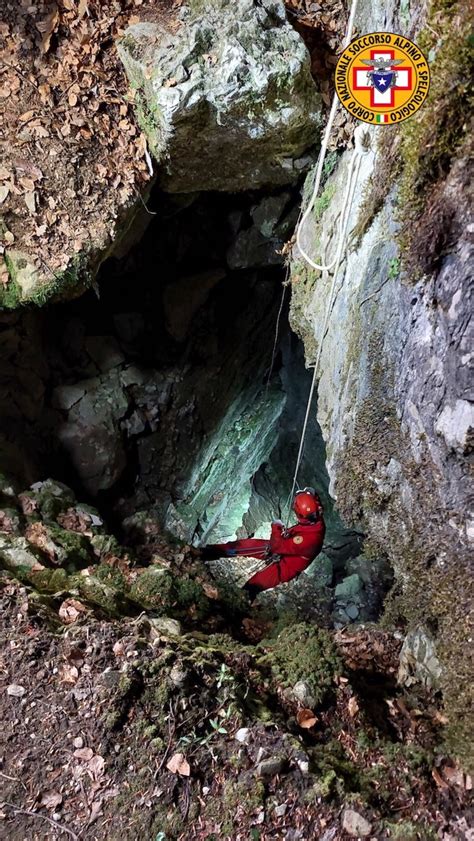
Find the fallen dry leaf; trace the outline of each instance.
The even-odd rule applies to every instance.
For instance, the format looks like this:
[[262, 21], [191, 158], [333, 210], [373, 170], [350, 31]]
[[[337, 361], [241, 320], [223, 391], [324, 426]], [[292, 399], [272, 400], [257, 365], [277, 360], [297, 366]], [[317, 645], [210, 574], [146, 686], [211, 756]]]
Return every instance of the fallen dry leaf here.
[[448, 783], [445, 781], [436, 768], [433, 768], [431, 773], [434, 780], [436, 784], [439, 789], [448, 789]]
[[36, 201], [34, 192], [30, 192], [25, 194], [24, 198], [26, 206], [31, 214], [36, 214]]
[[61, 682], [68, 684], [75, 684], [79, 676], [79, 671], [75, 666], [65, 665], [61, 672]]
[[45, 553], [52, 562], [56, 561], [56, 547], [51, 539], [47, 530], [43, 523], [39, 522], [35, 522], [30, 524], [29, 524], [25, 531], [25, 536], [29, 543], [36, 547]]
[[37, 509], [38, 505], [37, 501], [32, 497], [28, 496], [26, 493], [18, 495], [18, 500], [22, 509], [22, 513], [26, 516], [32, 513]]
[[93, 801], [91, 808], [90, 814], [89, 816], [88, 825], [91, 825], [96, 820], [98, 816], [102, 814], [102, 808], [103, 800], [101, 797], [100, 799]]
[[301, 710], [297, 712], [297, 722], [299, 726], [303, 729], [309, 729], [313, 727], [317, 722], [317, 717], [312, 710], [306, 708]]
[[82, 603], [75, 599], [69, 598], [64, 601], [60, 606], [59, 611], [59, 616], [64, 623], [65, 624], [71, 624], [75, 622], [81, 614], [87, 611], [87, 609]]
[[97, 754], [93, 756], [90, 760], [88, 764], [88, 768], [92, 775], [93, 779], [98, 780], [103, 774], [105, 765], [105, 761], [102, 756]]
[[49, 809], [54, 810], [61, 804], [63, 799], [61, 794], [56, 791], [47, 791], [42, 794], [40, 802], [40, 805], [44, 806]]
[[445, 780], [452, 785], [457, 786], [461, 788], [465, 788], [465, 776], [462, 770], [457, 766], [444, 766], [442, 769], [442, 775]]
[[170, 772], [184, 776], [190, 776], [190, 766], [185, 757], [182, 753], [175, 753], [168, 762], [166, 766]]
[[348, 702], [348, 710], [349, 714], [351, 717], [355, 717], [355, 716], [359, 710], [359, 706], [357, 700], [355, 696], [351, 696]]
[[42, 34], [41, 49], [43, 53], [47, 53], [50, 48], [51, 38], [58, 26], [59, 22], [59, 11], [57, 7], [42, 20], [36, 23], [36, 27], [41, 34]]
[[83, 760], [89, 762], [94, 755], [92, 748], [84, 747], [86, 748], [80, 748], [75, 750], [73, 754], [75, 758]]

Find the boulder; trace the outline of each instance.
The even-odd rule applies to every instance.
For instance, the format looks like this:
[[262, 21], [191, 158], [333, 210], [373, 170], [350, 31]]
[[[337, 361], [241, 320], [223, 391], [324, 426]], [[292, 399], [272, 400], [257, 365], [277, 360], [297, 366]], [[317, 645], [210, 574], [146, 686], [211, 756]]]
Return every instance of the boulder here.
[[274, 756], [262, 760], [258, 762], [255, 771], [256, 775], [264, 777], [273, 776], [281, 773], [284, 769], [286, 762], [285, 756]]
[[434, 641], [425, 629], [420, 626], [407, 634], [400, 653], [400, 664], [398, 674], [398, 682], [406, 686], [410, 686], [416, 683], [421, 683], [429, 689], [438, 689], [442, 671], [441, 665], [437, 655]]
[[362, 588], [362, 582], [358, 574], [353, 574], [343, 579], [335, 588], [335, 595], [336, 599], [345, 600], [358, 595]]
[[137, 118], [157, 159], [166, 155], [161, 185], [169, 192], [190, 192], [202, 190], [235, 191], [288, 184], [295, 181], [312, 160], [307, 151], [315, 145], [320, 124], [320, 99], [310, 74], [309, 56], [302, 40], [286, 19], [284, 4], [278, 0], [237, 0], [233, 3], [223, 0], [189, 0], [180, 13], [182, 24], [172, 31], [160, 22], [137, 23], [129, 27], [117, 48], [131, 85], [137, 92], [135, 99]]
[[42, 569], [42, 565], [40, 561], [40, 555], [30, 544], [24, 537], [19, 537], [0, 535], [0, 567], [8, 570], [12, 572], [20, 578], [28, 575], [32, 569]]
[[343, 828], [351, 837], [366, 837], [370, 835], [372, 830], [371, 824], [361, 815], [353, 809], [346, 809], [343, 814], [342, 822]]
[[[129, 403], [129, 399], [122, 385], [119, 371], [113, 369], [106, 375], [77, 384], [77, 395], [83, 388], [84, 394], [71, 406], [66, 420], [59, 428], [58, 436], [70, 458], [86, 489], [93, 494], [111, 487], [116, 482], [125, 466], [125, 455], [119, 421], [126, 415]], [[57, 399], [63, 399], [61, 394]]]
[[178, 620], [163, 616], [161, 617], [154, 617], [149, 620], [153, 628], [161, 634], [168, 636], [180, 636], [182, 633], [182, 628], [181, 624]]

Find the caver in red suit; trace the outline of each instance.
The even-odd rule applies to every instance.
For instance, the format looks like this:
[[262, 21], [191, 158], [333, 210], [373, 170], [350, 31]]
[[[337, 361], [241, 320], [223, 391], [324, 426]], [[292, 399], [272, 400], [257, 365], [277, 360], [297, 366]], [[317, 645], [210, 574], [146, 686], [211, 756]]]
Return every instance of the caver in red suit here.
[[281, 521], [272, 522], [270, 540], [255, 539], [251, 538], [206, 546], [202, 551], [202, 556], [209, 559], [223, 557], [244, 556], [270, 560], [268, 565], [262, 570], [251, 577], [244, 587], [252, 600], [260, 591], [272, 588], [281, 583], [290, 581], [306, 569], [322, 549], [325, 532], [322, 506], [319, 497], [312, 488], [307, 488], [302, 491], [298, 491], [292, 506], [299, 522], [287, 530]]

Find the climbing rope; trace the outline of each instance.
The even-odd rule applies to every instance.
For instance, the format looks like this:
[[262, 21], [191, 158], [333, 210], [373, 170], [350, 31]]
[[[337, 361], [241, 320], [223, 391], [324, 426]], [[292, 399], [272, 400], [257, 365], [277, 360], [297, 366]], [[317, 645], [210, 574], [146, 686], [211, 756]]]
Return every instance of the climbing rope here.
[[[354, 134], [354, 149], [350, 165], [342, 209], [339, 220], [337, 244], [335, 255], [332, 261], [326, 265], [316, 263], [306, 252], [302, 244], [302, 233], [305, 223], [312, 211], [319, 191], [329, 140], [339, 103], [338, 95], [334, 93], [332, 104], [320, 151], [312, 194], [308, 205], [298, 224], [296, 234], [296, 243], [299, 251], [306, 262], [314, 269], [322, 272], [329, 271], [334, 267], [329, 296], [327, 302], [321, 337], [318, 348], [300, 441], [291, 489], [287, 502], [287, 523], [289, 519], [293, 497], [298, 486], [298, 475], [303, 455], [307, 430], [318, 374], [323, 342], [325, 336], [332, 307], [336, 281], [340, 266], [342, 262], [348, 223], [362, 156], [368, 152], [368, 131], [362, 124], [357, 127]], [[351, 40], [358, 0], [352, 0], [351, 10], [343, 43], [343, 52]]]

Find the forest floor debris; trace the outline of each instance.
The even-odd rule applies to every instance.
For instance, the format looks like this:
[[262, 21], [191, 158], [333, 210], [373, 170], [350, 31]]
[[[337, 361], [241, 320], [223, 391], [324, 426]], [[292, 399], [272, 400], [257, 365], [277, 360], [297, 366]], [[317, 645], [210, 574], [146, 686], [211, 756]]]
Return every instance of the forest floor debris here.
[[[133, 114], [133, 92], [129, 89], [115, 47], [115, 40], [122, 35], [128, 25], [153, 14], [175, 20], [178, 3], [148, 3], [143, 0], [63, 0], [33, 3], [23, 1], [3, 3], [0, 27], [0, 123], [4, 151], [0, 166], [0, 247], [35, 256], [37, 272], [49, 283], [72, 266], [74, 259], [93, 244], [106, 248], [116, 233], [117, 221], [137, 200], [151, 178], [150, 163], [145, 137], [136, 126]], [[7, 287], [13, 280], [1, 257], [0, 285]]]
[[[341, 841], [370, 826], [373, 838], [468, 840], [472, 780], [438, 750], [444, 719], [435, 698], [408, 695], [395, 685], [393, 674], [399, 642], [389, 633], [369, 626], [333, 635], [340, 659], [330, 687], [316, 710], [304, 711], [287, 690], [280, 660], [274, 668], [271, 653], [279, 641], [270, 635], [255, 645], [223, 633], [174, 633], [183, 629], [156, 622], [151, 614], [120, 620], [104, 620], [85, 613], [59, 633], [48, 629], [30, 590], [4, 574], [0, 594], [0, 642], [1, 778], [0, 833], [13, 840], [53, 838], [124, 839], [148, 838], [163, 841], [223, 841], [319, 839]], [[377, 655], [367, 662], [367, 650]]]

